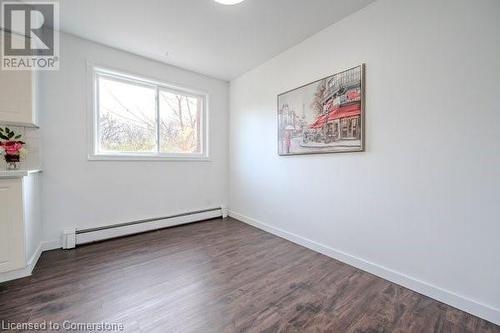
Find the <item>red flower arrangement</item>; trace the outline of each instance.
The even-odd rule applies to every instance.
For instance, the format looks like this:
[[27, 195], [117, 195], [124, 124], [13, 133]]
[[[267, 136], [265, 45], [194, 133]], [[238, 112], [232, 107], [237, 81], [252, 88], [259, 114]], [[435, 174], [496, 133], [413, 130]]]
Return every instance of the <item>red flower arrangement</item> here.
[[25, 142], [18, 140], [21, 138], [21, 134], [17, 134], [11, 130], [7, 127], [3, 128], [0, 127], [0, 139], [5, 141], [0, 141], [0, 153], [4, 153], [5, 161], [8, 163], [12, 163], [19, 162], [21, 153], [22, 153]]

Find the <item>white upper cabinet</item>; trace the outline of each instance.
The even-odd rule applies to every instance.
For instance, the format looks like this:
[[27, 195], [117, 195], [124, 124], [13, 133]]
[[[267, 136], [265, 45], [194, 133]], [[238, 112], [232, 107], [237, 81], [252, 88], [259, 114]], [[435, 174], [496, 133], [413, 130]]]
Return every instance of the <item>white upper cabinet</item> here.
[[[0, 124], [17, 125], [31, 127], [38, 127], [36, 109], [36, 71], [21, 70], [9, 71], [0, 70]], [[15, 34], [13, 38], [23, 39], [24, 37]]]

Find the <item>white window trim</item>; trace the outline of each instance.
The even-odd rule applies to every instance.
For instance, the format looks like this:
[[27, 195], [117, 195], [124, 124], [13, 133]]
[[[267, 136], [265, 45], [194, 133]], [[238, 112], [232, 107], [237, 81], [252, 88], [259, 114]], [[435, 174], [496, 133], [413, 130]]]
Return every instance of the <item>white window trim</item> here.
[[[89, 93], [88, 99], [89, 103], [89, 130], [88, 132], [89, 140], [88, 160], [91, 161], [211, 161], [209, 153], [209, 97], [208, 93], [187, 88], [171, 84], [118, 70], [111, 69], [88, 62], [87, 65]], [[134, 84], [143, 86], [154, 87], [157, 91], [157, 96], [160, 89], [172, 92], [178, 92], [188, 96], [201, 97], [203, 105], [201, 112], [201, 122], [200, 126], [201, 138], [201, 145], [202, 153], [198, 154], [170, 153], [153, 152], [137, 153], [129, 152], [119, 153], [102, 153], [98, 151], [98, 121], [99, 117], [98, 102], [98, 81], [96, 80], [98, 75], [105, 76], [116, 79], [120, 81], [129, 81]], [[157, 97], [156, 102], [156, 111], [157, 117], [159, 112], [159, 100]], [[157, 133], [157, 141], [159, 134]]]

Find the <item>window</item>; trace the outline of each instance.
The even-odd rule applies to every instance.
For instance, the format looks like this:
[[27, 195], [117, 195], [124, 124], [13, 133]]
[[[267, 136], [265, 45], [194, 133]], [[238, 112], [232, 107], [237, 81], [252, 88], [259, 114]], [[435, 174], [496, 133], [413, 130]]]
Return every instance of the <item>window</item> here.
[[177, 159], [203, 160], [207, 159], [206, 110], [207, 95], [157, 82], [102, 69], [92, 68], [93, 96], [92, 139], [90, 159]]

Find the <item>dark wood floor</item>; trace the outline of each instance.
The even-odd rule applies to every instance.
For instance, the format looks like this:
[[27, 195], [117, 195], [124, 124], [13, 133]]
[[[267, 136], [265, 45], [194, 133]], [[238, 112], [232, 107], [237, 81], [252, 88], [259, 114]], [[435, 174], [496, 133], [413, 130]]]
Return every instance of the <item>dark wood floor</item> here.
[[124, 324], [127, 332], [366, 332], [500, 332], [500, 327], [394, 284], [234, 220], [215, 220], [138, 235], [80, 247], [69, 251], [57, 250], [43, 253], [32, 276], [0, 285], [0, 319], [16, 322], [69, 321], [76, 322], [119, 322]]

